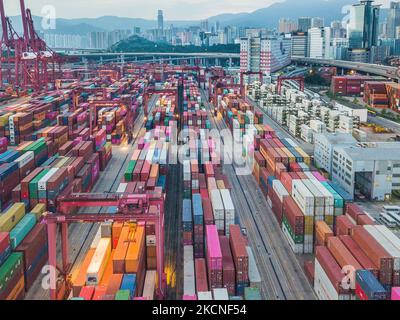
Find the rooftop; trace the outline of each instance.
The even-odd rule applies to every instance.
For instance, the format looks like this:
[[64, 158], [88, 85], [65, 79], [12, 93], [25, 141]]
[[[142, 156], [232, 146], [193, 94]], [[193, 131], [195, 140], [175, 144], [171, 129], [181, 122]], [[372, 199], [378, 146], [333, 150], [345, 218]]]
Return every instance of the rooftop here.
[[317, 136], [324, 136], [331, 144], [336, 145], [345, 145], [352, 144], [356, 145], [357, 144], [357, 140], [350, 134], [337, 132], [338, 133], [323, 133], [315, 135]]
[[394, 143], [376, 143], [368, 144], [364, 146], [356, 145], [358, 146], [348, 146], [340, 148], [342, 150], [353, 160], [358, 161], [400, 161], [400, 143], [392, 142]]

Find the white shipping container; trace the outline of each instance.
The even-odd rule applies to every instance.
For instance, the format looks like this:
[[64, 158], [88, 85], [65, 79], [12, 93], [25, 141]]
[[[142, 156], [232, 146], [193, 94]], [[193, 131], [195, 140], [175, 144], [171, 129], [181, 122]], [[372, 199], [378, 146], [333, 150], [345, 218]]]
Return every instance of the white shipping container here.
[[251, 248], [252, 247], [246, 246], [246, 250], [248, 255], [248, 271], [250, 286], [251, 287], [261, 288], [261, 281], [262, 281], [253, 252]]
[[17, 162], [20, 169], [27, 165], [27, 164], [33, 160], [34, 160], [34, 153], [33, 151], [29, 151], [27, 152], [15, 160], [13, 161], [16, 162]]
[[289, 193], [281, 182], [280, 180], [273, 180], [272, 187], [273, 185], [273, 190], [275, 191], [279, 198], [281, 203], [283, 203], [284, 197], [289, 196], [291, 195]]
[[230, 191], [227, 189], [221, 189], [220, 192], [224, 207], [225, 213], [225, 220], [228, 221], [234, 221], [235, 217], [235, 209], [231, 196]]
[[[307, 180], [303, 179], [301, 180], [308, 189], [314, 196], [314, 206], [317, 207], [322, 207], [322, 209], [325, 205], [325, 201], [324, 196], [312, 182], [312, 180]], [[321, 212], [323, 213], [315, 213], [316, 215], [321, 214], [323, 215], [325, 213]]]
[[301, 209], [305, 216], [310, 216], [314, 215], [314, 197], [313, 195], [304, 184], [301, 180], [292, 180], [292, 196], [294, 200], [298, 205], [300, 209]]
[[183, 295], [188, 296], [193, 296], [196, 294], [195, 285], [195, 271], [194, 267], [193, 250], [193, 246], [184, 246], [184, 282], [183, 287], [184, 285], [184, 291]]
[[211, 199], [213, 210], [213, 212], [215, 220], [220, 220], [224, 221], [225, 216], [225, 212], [223, 203], [220, 191], [219, 189], [213, 189], [215, 190], [211, 190], [210, 195], [211, 193]]
[[190, 160], [184, 160], [183, 163], [184, 177], [184, 181], [190, 181], [191, 179], [191, 171]]
[[101, 238], [102, 238], [102, 232], [101, 228], [99, 228], [96, 233], [95, 237], [94, 237], [90, 247], [92, 249], [96, 249], [99, 243]]
[[120, 183], [120, 185], [119, 185], [117, 190], [116, 193], [124, 193], [126, 189], [128, 184], [126, 183]]
[[325, 200], [325, 206], [334, 206], [334, 198], [332, 194], [321, 182], [316, 179], [311, 181], [324, 196]]
[[155, 287], [156, 283], [156, 271], [152, 270], [150, 270], [146, 272], [146, 275], [144, 284], [142, 297], [147, 300], [154, 300]]
[[47, 182], [58, 170], [58, 168], [51, 168], [46, 175], [43, 176], [38, 182], [38, 189], [39, 191], [43, 191], [47, 190]]
[[325, 271], [317, 259], [315, 259], [315, 269], [314, 286], [314, 290], [320, 300], [350, 300], [350, 295], [346, 294], [346, 295], [343, 294], [339, 295], [333, 284], [331, 282]]
[[100, 240], [93, 257], [89, 266], [87, 270], [86, 279], [86, 285], [98, 285], [102, 277], [111, 253], [111, 238], [102, 238]]
[[400, 271], [400, 249], [395, 246], [384, 234], [373, 225], [365, 225], [364, 227], [369, 234], [393, 257], [393, 270], [396, 271]]
[[213, 290], [213, 294], [214, 300], [220, 301], [229, 300], [229, 297], [228, 292], [226, 288], [216, 288], [214, 289]]
[[198, 300], [205, 301], [211, 301], [213, 300], [212, 293], [213, 292], [209, 291], [207, 292], [198, 292], [197, 295]]

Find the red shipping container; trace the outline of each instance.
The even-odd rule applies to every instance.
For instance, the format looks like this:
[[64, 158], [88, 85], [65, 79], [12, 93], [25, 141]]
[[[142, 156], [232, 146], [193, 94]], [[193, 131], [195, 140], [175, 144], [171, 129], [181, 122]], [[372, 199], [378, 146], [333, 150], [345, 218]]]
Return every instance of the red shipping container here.
[[284, 198], [283, 207], [283, 213], [285, 216], [292, 230], [295, 234], [296, 235], [304, 235], [304, 215], [301, 210], [295, 202], [292, 197], [286, 197]]
[[307, 277], [311, 283], [313, 286], [314, 284], [315, 269], [315, 265], [314, 261], [305, 261], [304, 264], [305, 273]]
[[231, 296], [235, 295], [235, 267], [232, 256], [232, 252], [231, 252], [229, 240], [227, 236], [221, 236], [219, 237], [221, 248], [221, 250], [223, 258], [223, 287], [227, 289], [228, 290], [228, 294]]
[[249, 279], [248, 278], [248, 256], [246, 248], [246, 242], [244, 238], [238, 225], [230, 225], [230, 237], [229, 237], [233, 260], [235, 265], [236, 275], [236, 279], [237, 283], [247, 283]]
[[211, 202], [209, 198], [203, 198], [202, 201], [203, 211], [204, 225], [213, 225], [215, 222], [213, 214], [212, 206]]
[[352, 237], [366, 254], [372, 261], [376, 265], [379, 267], [380, 274], [379, 275], [379, 281], [384, 285], [391, 285], [392, 281], [393, 267], [393, 259], [389, 253], [365, 230], [363, 226], [355, 226], [351, 231], [351, 235]]
[[343, 289], [342, 285], [343, 276], [341, 268], [333, 256], [329, 251], [327, 247], [321, 246], [316, 246], [316, 258], [328, 277], [338, 293], [341, 294], [349, 294], [348, 290]]
[[368, 215], [364, 214], [365, 215], [358, 215], [357, 218], [357, 224], [360, 225], [375, 225], [375, 223]]
[[148, 161], [144, 161], [144, 163], [141, 172], [140, 177], [140, 181], [147, 181], [149, 178], [151, 167], [151, 163]]
[[80, 298], [84, 298], [84, 300], [92, 300], [93, 294], [94, 296], [95, 288], [94, 286], [84, 286], [81, 290], [81, 291], [79, 295]]
[[379, 276], [379, 272], [378, 268], [364, 252], [356, 242], [348, 235], [340, 235], [339, 238], [347, 248], [353, 255], [361, 265], [364, 269], [368, 270], [373, 273], [376, 278], [380, 277]]
[[6, 249], [10, 246], [10, 240], [9, 233], [7, 232], [0, 232], [0, 255], [4, 253]]
[[345, 207], [345, 213], [349, 215], [356, 223], [358, 219], [356, 218], [360, 215], [365, 215], [365, 213], [360, 206], [355, 203], [347, 203]]
[[209, 291], [207, 276], [207, 273], [206, 262], [204, 258], [197, 258], [199, 259], [195, 259], [195, 264], [196, 284], [196, 292], [205, 292]]
[[347, 216], [343, 215], [344, 216], [340, 216], [336, 217], [335, 230], [335, 235], [339, 236], [340, 235], [350, 235], [352, 227], [356, 226], [352, 223], [352, 222]]

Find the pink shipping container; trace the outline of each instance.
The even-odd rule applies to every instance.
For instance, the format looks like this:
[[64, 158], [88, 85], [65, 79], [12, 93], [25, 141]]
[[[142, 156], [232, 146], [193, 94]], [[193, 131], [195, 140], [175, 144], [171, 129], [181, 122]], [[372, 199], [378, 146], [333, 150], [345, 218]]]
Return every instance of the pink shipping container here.
[[391, 296], [391, 300], [400, 300], [400, 287], [393, 287], [392, 289]]
[[313, 172], [312, 173], [317, 180], [321, 182], [326, 182], [327, 180], [326, 178], [322, 176], [319, 172], [315, 171]]
[[215, 288], [222, 288], [222, 254], [218, 234], [217, 227], [214, 225], [206, 225], [206, 258], [208, 270], [208, 278], [210, 289]]

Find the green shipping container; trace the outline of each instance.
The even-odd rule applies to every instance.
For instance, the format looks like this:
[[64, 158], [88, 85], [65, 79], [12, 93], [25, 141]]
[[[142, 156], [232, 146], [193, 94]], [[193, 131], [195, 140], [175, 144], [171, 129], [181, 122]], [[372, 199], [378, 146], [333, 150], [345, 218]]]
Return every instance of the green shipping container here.
[[290, 234], [291, 237], [295, 243], [296, 244], [303, 244], [304, 242], [304, 235], [295, 235], [292, 229], [285, 216], [283, 216], [283, 222], [285, 225]]
[[12, 278], [17, 269], [22, 265], [23, 261], [23, 254], [18, 252], [16, 252], [11, 254], [7, 260], [0, 266], [0, 293], [7, 288], [7, 284]]
[[136, 165], [136, 161], [135, 160], [131, 160], [129, 163], [124, 176], [126, 182], [131, 182], [133, 179], [133, 172]]
[[244, 291], [244, 299], [248, 301], [253, 300], [261, 300], [261, 297], [260, 290], [257, 288], [246, 287]]
[[119, 290], [116, 294], [115, 296], [115, 300], [130, 300], [130, 291], [128, 290]]
[[31, 213], [25, 215], [17, 225], [11, 230], [10, 235], [10, 240], [12, 249], [15, 249], [24, 239], [33, 228], [36, 224], [37, 220], [35, 215]]
[[48, 173], [50, 169], [45, 169], [35, 177], [29, 184], [29, 193], [30, 199], [38, 199], [38, 183], [41, 178], [42, 178]]

